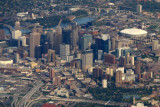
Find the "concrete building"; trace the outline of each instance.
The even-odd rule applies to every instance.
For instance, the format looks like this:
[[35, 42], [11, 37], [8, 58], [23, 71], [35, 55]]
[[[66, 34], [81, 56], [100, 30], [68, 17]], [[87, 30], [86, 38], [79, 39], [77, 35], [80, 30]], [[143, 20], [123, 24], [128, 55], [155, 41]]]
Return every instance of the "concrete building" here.
[[102, 88], [107, 88], [107, 81], [108, 80], [104, 79], [102, 81]]
[[72, 27], [71, 35], [70, 39], [71, 37], [71, 49], [74, 50], [78, 49], [78, 42], [79, 38], [78, 33], [78, 28], [76, 23], [74, 23]]
[[68, 44], [60, 44], [60, 56], [62, 60], [66, 60], [67, 62], [67, 58], [70, 54], [70, 45]]
[[153, 51], [157, 50], [159, 42], [158, 40], [154, 40], [152, 43], [152, 51]]
[[139, 4], [137, 5], [137, 9], [136, 9], [138, 13], [142, 13], [142, 6], [143, 5]]
[[54, 49], [54, 43], [55, 35], [55, 31], [53, 30], [48, 30], [47, 33], [47, 40], [49, 44], [49, 48], [52, 49]]
[[92, 50], [85, 50], [84, 52], [83, 50], [82, 57], [82, 68], [83, 70], [87, 70], [89, 67], [93, 66], [93, 54]]
[[12, 39], [17, 39], [22, 36], [22, 32], [19, 30], [15, 30], [13, 31], [12, 32]]
[[141, 71], [141, 64], [140, 60], [137, 60], [135, 66], [135, 74], [139, 74]]
[[62, 29], [60, 25], [61, 23], [61, 19], [57, 27], [56, 28], [55, 33], [54, 46], [54, 47], [56, 54], [60, 54], [60, 44], [62, 44]]
[[48, 52], [48, 63], [53, 62], [54, 64], [55, 60], [55, 50], [53, 50], [49, 49]]
[[34, 32], [33, 31], [30, 35], [30, 57], [34, 58], [35, 56], [35, 47], [39, 45], [40, 45], [40, 37], [41, 37], [40, 33]]
[[81, 43], [81, 49], [84, 50], [89, 49], [92, 43], [92, 35], [88, 34], [86, 34], [82, 36], [80, 42], [81, 40], [80, 45]]
[[115, 83], [118, 88], [122, 83], [122, 71], [117, 71], [116, 74]]

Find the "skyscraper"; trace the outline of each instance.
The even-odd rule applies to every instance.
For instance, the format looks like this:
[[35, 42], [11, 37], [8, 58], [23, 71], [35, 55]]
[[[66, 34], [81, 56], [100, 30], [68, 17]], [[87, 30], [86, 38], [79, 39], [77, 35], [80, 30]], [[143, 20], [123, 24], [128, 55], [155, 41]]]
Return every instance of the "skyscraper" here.
[[55, 76], [54, 69], [53, 68], [49, 68], [50, 78], [52, 81]]
[[152, 43], [152, 51], [157, 50], [157, 46], [159, 43], [159, 41], [158, 40], [154, 40]]
[[71, 49], [74, 50], [78, 48], [78, 37], [79, 39], [78, 34], [78, 28], [75, 22], [72, 27], [71, 35], [70, 39], [71, 37]]
[[40, 33], [34, 32], [33, 31], [30, 35], [30, 57], [34, 58], [35, 56], [35, 47], [39, 45], [40, 45], [40, 37], [41, 37]]
[[37, 58], [37, 59], [42, 57], [41, 50], [42, 46], [40, 45], [36, 46], [35, 47], [35, 58]]
[[55, 33], [54, 46], [54, 47], [56, 54], [59, 54], [60, 52], [60, 44], [62, 44], [62, 29], [60, 25], [61, 23], [61, 19], [57, 27], [56, 28]]
[[81, 43], [81, 49], [84, 50], [89, 49], [92, 43], [92, 35], [88, 34], [86, 34], [82, 36], [80, 42], [81, 40], [80, 45]]
[[140, 74], [141, 70], [141, 64], [140, 60], [137, 60], [135, 66], [135, 74]]
[[64, 60], [68, 61], [68, 57], [70, 54], [70, 45], [68, 44], [60, 44], [60, 56], [62, 60]]
[[83, 70], [87, 70], [87, 68], [93, 66], [93, 55], [92, 50], [85, 50], [84, 52], [83, 50], [82, 59], [82, 68]]
[[115, 83], [118, 88], [122, 83], [122, 71], [116, 71], [116, 76], [115, 80], [116, 78]]
[[111, 50], [115, 50], [115, 38], [112, 38], [111, 41]]
[[53, 50], [49, 49], [48, 52], [48, 63], [53, 62], [54, 64], [55, 60], [55, 50]]
[[143, 5], [139, 4], [137, 6], [137, 12], [141, 13], [142, 11], [142, 6]]
[[104, 63], [109, 64], [116, 64], [116, 60], [114, 55], [110, 54], [104, 53]]
[[54, 39], [55, 34], [54, 30], [48, 30], [47, 33], [47, 40], [49, 44], [49, 48], [52, 49], [54, 49], [54, 46], [53, 48], [54, 44], [54, 41], [55, 37]]
[[121, 42], [120, 40], [116, 40], [115, 43], [115, 48], [117, 49], [121, 48], [122, 43]]
[[120, 68], [121, 67], [125, 67], [126, 65], [126, 60], [124, 56], [122, 56], [121, 58], [120, 56], [119, 63]]

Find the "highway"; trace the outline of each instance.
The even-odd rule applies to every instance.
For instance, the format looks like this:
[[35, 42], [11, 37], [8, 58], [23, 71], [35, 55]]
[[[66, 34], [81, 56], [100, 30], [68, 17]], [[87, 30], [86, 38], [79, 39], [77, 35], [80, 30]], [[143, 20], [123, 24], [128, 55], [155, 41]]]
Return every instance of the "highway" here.
[[[38, 90], [39, 90], [39, 88], [43, 85], [42, 81], [38, 80], [35, 80], [36, 86], [33, 87], [25, 96], [20, 99], [20, 101], [16, 102], [18, 101], [14, 101], [12, 105], [12, 107], [22, 107], [26, 107], [26, 105], [29, 100], [34, 93]], [[13, 105], [14, 105], [15, 106], [13, 106]]]
[[84, 99], [78, 99], [64, 98], [53, 96], [48, 96], [44, 97], [46, 96], [42, 96], [34, 100], [30, 101], [26, 107], [31, 107], [36, 103], [43, 100], [46, 100], [50, 99], [54, 101], [63, 101], [70, 102], [81, 103], [79, 102], [88, 103], [98, 104], [105, 105], [120, 106], [124, 105], [122, 106], [127, 106], [127, 103], [123, 103], [113, 102], [109, 101], [111, 100], [107, 101], [94, 100]]

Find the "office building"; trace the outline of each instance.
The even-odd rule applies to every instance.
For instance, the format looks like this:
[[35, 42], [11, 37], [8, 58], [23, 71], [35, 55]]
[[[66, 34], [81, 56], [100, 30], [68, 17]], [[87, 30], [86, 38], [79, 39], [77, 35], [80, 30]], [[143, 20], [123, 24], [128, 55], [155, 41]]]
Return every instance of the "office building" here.
[[35, 58], [37, 58], [37, 59], [42, 57], [41, 51], [42, 47], [41, 45], [37, 45], [39, 46], [35, 46]]
[[0, 29], [0, 40], [5, 40], [5, 33], [3, 29]]
[[57, 27], [56, 26], [55, 34], [54, 43], [54, 47], [56, 54], [60, 54], [60, 44], [62, 44], [62, 29], [60, 25], [61, 23], [61, 19], [60, 21]]
[[92, 50], [85, 50], [84, 52], [83, 50], [82, 57], [82, 68], [83, 70], [87, 70], [89, 67], [93, 66], [93, 54]]
[[100, 68], [96, 68], [98, 67], [94, 68], [93, 69], [93, 78], [94, 78], [97, 79], [95, 78], [102, 79], [103, 74], [103, 70]]
[[54, 39], [55, 33], [55, 31], [53, 30], [48, 30], [47, 33], [47, 40], [49, 44], [49, 48], [52, 49], [54, 49], [54, 41], [55, 37]]
[[71, 44], [71, 28], [65, 28], [67, 29], [62, 29], [62, 43], [69, 44]]
[[120, 40], [116, 40], [115, 43], [115, 48], [118, 49], [122, 47], [122, 44]]
[[138, 4], [137, 7], [137, 11], [138, 13], [142, 13], [142, 5]]
[[54, 68], [49, 68], [50, 78], [52, 81], [55, 76]]
[[48, 52], [49, 46], [48, 42], [44, 42], [46, 43], [42, 44], [42, 54], [47, 54]]
[[120, 86], [122, 83], [122, 71], [116, 71], [116, 76], [115, 80], [116, 78], [115, 83], [118, 88], [119, 86], [120, 88]]
[[80, 41], [81, 49], [83, 50], [90, 49], [92, 42], [92, 35], [88, 34], [86, 34], [82, 36]]
[[158, 40], [154, 40], [152, 43], [152, 51], [153, 51], [157, 50], [159, 42]]
[[74, 23], [72, 27], [71, 35], [70, 39], [71, 37], [71, 49], [74, 50], [78, 49], [78, 42], [79, 38], [78, 33], [78, 28], [76, 23]]
[[140, 74], [141, 72], [141, 64], [140, 60], [137, 60], [135, 66], [135, 74]]
[[13, 30], [12, 33], [12, 39], [17, 39], [22, 36], [22, 32], [19, 30]]
[[33, 31], [30, 35], [30, 57], [34, 58], [35, 56], [35, 47], [40, 45], [40, 37], [41, 37], [40, 33], [34, 32]]
[[107, 64], [116, 64], [116, 59], [114, 55], [110, 54], [104, 53], [104, 63]]
[[111, 50], [115, 50], [115, 40], [116, 42], [115, 38], [112, 38], [111, 41]]
[[60, 56], [62, 60], [66, 60], [67, 62], [67, 58], [70, 54], [70, 45], [68, 44], [60, 44]]
[[107, 79], [103, 79], [102, 82], [102, 88], [107, 88]]
[[49, 49], [48, 52], [48, 63], [53, 62], [54, 64], [55, 60], [55, 50], [53, 50]]

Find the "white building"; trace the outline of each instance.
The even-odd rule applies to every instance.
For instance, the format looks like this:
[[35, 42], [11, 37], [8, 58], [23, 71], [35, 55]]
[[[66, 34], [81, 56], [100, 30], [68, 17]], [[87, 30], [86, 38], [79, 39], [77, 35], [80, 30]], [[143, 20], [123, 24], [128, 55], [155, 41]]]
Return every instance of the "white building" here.
[[103, 88], [107, 88], [107, 81], [108, 80], [104, 79], [102, 81], [102, 86]]
[[68, 61], [68, 57], [70, 54], [70, 48], [69, 44], [61, 44], [60, 47], [60, 56], [62, 60], [64, 60]]
[[19, 30], [15, 30], [13, 31], [12, 32], [12, 39], [17, 39], [22, 36], [22, 32]]
[[21, 36], [18, 38], [21, 42], [22, 40], [22, 46], [26, 46], [26, 37], [25, 36]]

